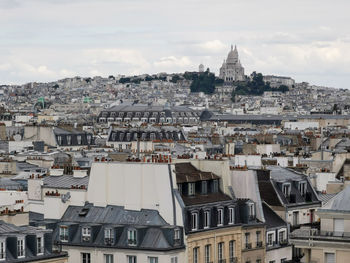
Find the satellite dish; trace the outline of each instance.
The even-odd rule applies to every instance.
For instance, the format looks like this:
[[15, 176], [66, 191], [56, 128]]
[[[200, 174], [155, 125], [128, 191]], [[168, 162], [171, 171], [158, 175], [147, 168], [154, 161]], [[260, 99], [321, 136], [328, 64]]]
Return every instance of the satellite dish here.
[[22, 138], [21, 135], [17, 134], [15, 135], [14, 136], [14, 140], [18, 142], [19, 140], [20, 142]]

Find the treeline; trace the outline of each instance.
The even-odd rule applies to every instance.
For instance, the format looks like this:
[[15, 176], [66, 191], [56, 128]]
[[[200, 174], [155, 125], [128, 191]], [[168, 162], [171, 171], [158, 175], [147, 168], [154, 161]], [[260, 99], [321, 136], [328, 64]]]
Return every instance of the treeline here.
[[210, 94], [214, 93], [215, 89], [215, 85], [219, 85], [223, 83], [223, 80], [216, 78], [214, 73], [211, 73], [208, 68], [207, 71], [203, 72], [185, 72], [183, 77], [187, 80], [191, 80], [191, 87], [190, 85], [191, 92], [203, 92], [206, 94]]
[[236, 84], [236, 88], [235, 89], [232, 93], [232, 100], [234, 101], [236, 95], [244, 95], [259, 96], [263, 95], [264, 92], [269, 91], [275, 91], [284, 93], [288, 91], [290, 91], [289, 90], [288, 86], [282, 85], [281, 86], [276, 88], [272, 88], [269, 83], [264, 82], [263, 77], [264, 76], [260, 73], [253, 72], [253, 76], [251, 81], [240, 82]]

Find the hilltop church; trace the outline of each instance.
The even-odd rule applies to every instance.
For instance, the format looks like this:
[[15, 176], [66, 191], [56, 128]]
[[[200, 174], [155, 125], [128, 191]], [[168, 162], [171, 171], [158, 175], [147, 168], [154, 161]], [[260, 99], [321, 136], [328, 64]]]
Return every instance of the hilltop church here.
[[232, 45], [231, 44], [231, 49], [229, 53], [228, 54], [227, 58], [223, 63], [220, 69], [220, 71], [219, 78], [223, 79], [225, 82], [242, 81], [245, 79], [244, 70], [240, 62], [238, 54], [237, 47], [235, 46], [234, 50]]

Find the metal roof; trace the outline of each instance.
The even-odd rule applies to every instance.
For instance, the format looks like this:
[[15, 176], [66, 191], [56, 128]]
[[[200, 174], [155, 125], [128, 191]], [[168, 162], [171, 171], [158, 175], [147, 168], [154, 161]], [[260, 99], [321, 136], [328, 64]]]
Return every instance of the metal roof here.
[[43, 182], [43, 186], [45, 187], [60, 188], [64, 188], [71, 189], [72, 185], [74, 186], [79, 185], [79, 186], [83, 186], [87, 189], [89, 181], [89, 176], [81, 177], [83, 178], [78, 177], [74, 177], [71, 175], [64, 175], [60, 176], [49, 176], [44, 178]]

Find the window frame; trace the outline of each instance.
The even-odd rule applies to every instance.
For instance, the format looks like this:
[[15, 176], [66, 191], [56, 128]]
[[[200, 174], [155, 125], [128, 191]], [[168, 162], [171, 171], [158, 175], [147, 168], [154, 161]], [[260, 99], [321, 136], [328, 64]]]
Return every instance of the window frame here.
[[232, 224], [231, 225], [235, 223], [235, 208], [233, 207], [229, 207], [228, 212], [229, 210], [229, 219], [228, 224]]
[[203, 228], [206, 229], [210, 228], [210, 210], [205, 210], [203, 214], [204, 216], [203, 224]]
[[192, 212], [191, 215], [191, 230], [194, 231], [198, 230], [198, 212]]
[[220, 208], [217, 208], [217, 226], [223, 226], [224, 222], [223, 223], [224, 219], [224, 210], [221, 206]]
[[87, 252], [82, 252], [81, 255], [82, 263], [91, 263], [91, 253]]
[[204, 261], [206, 263], [210, 263], [211, 261], [210, 262], [211, 258], [211, 244], [206, 244], [208, 245], [205, 245]]
[[25, 239], [24, 237], [20, 237], [18, 238], [17, 239], [17, 258], [24, 258], [25, 256]]

